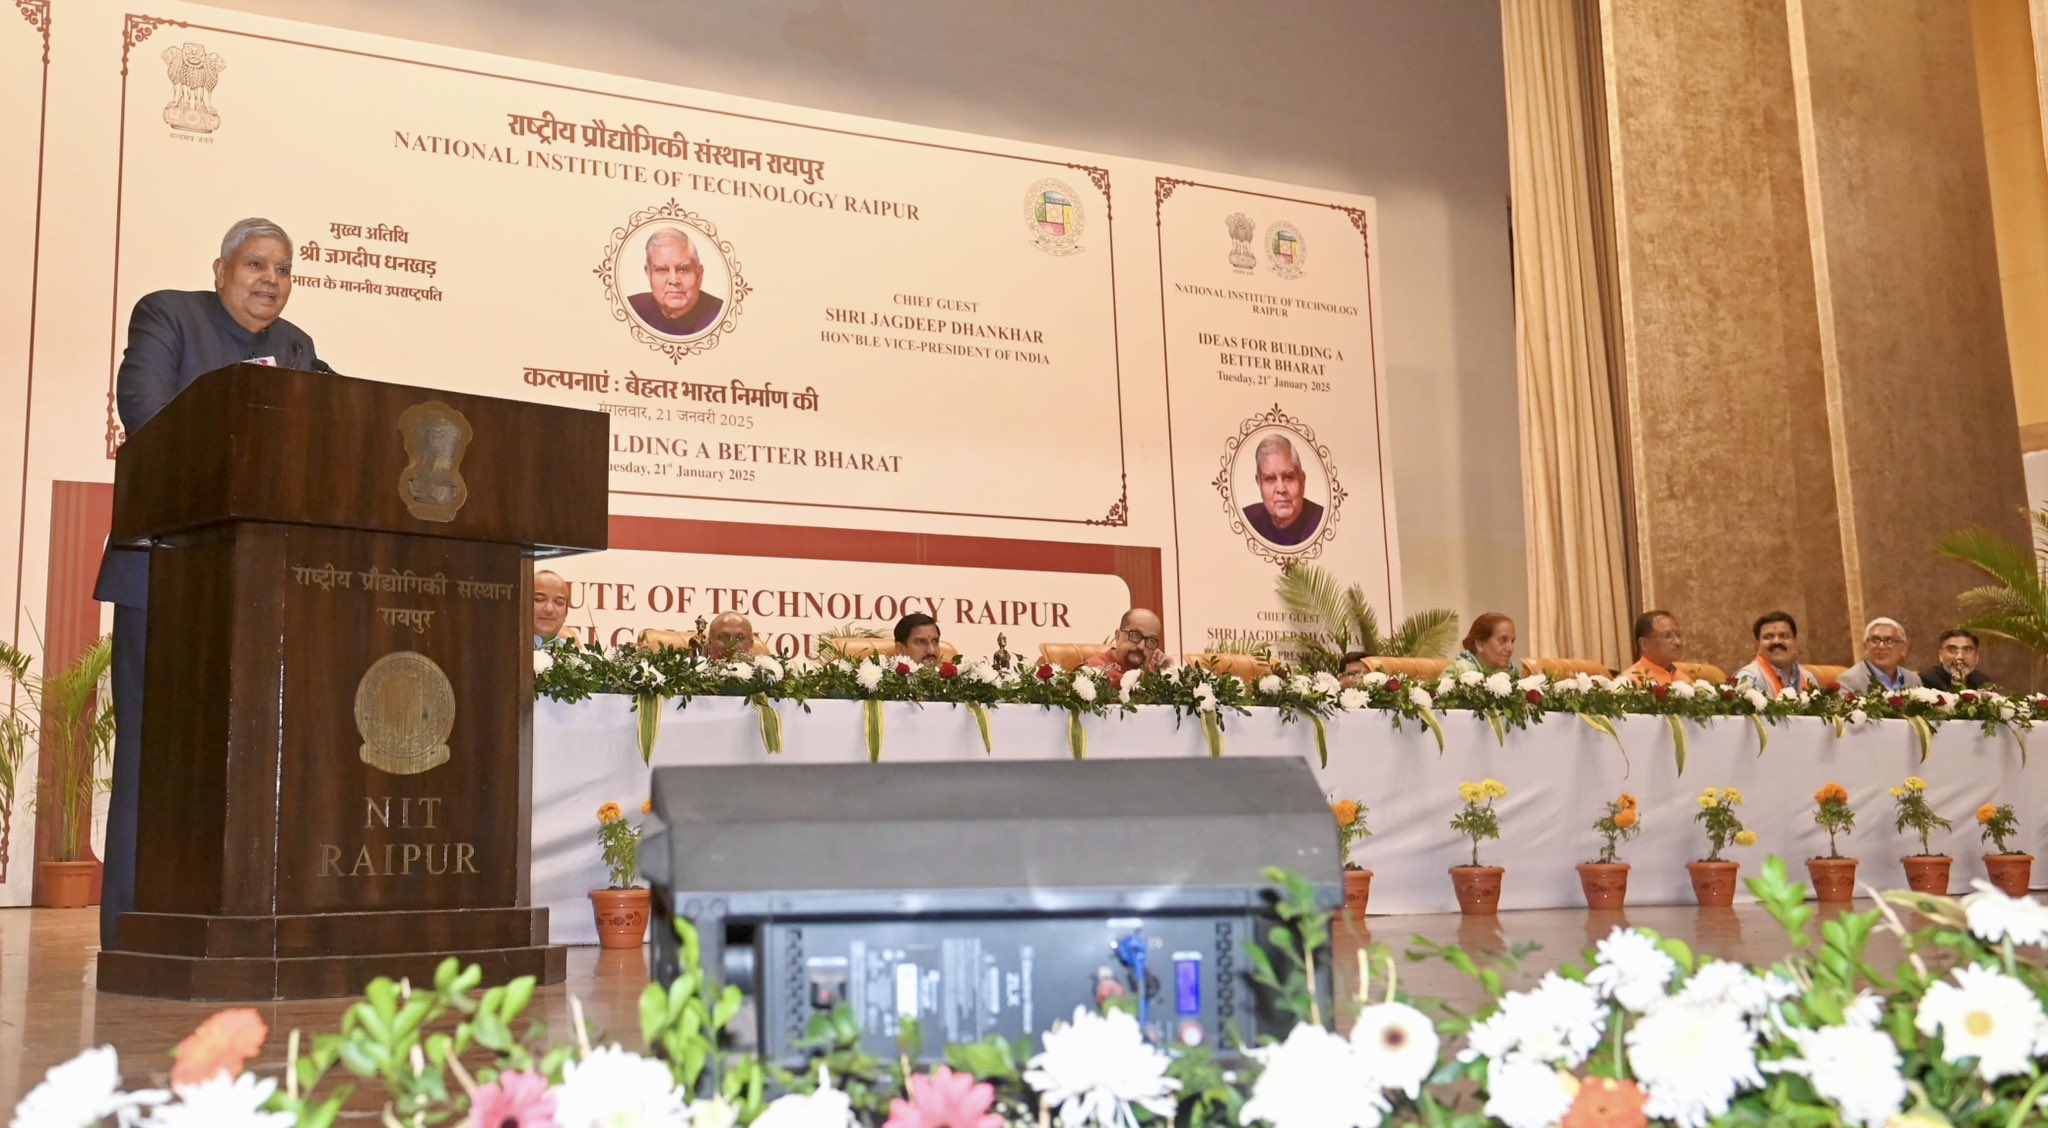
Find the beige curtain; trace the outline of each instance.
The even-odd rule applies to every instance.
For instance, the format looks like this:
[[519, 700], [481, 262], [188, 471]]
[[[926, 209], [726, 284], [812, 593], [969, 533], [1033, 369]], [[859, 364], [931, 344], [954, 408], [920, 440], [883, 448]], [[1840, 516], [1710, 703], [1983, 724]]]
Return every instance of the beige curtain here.
[[1597, 58], [1589, 58], [1582, 0], [1502, 0], [1512, 191], [1517, 354], [1531, 621], [1523, 627], [1524, 651], [1532, 655], [1594, 659], [1620, 669], [1631, 660], [1626, 535], [1607, 304], [1603, 292], [1605, 220]]

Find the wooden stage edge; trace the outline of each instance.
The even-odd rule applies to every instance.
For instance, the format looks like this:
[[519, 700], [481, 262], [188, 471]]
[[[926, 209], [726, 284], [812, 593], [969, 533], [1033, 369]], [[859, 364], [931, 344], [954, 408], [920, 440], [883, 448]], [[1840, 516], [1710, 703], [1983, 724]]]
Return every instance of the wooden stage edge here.
[[[0, 1112], [7, 1112], [55, 1065], [94, 1045], [116, 1046], [128, 1088], [164, 1086], [172, 1047], [221, 1005], [98, 992], [98, 910], [0, 909]], [[1373, 916], [1362, 924], [1337, 921], [1339, 995], [1348, 996], [1356, 979], [1356, 950], [1375, 940], [1402, 952], [1414, 936], [1495, 952], [1521, 942], [1541, 945], [1522, 965], [1526, 982], [1568, 961], [1620, 924], [1646, 927], [1683, 940], [1703, 954], [1764, 964], [1781, 959], [1788, 947], [1781, 931], [1760, 907], [1703, 910], [1690, 906], [1648, 906], [1619, 913], [1595, 913], [1580, 909], [1527, 910], [1471, 919], [1450, 915]], [[568, 948], [566, 982], [538, 989], [531, 1010], [560, 1038], [572, 1037], [569, 998], [573, 993], [583, 1005], [593, 1036], [638, 1050], [637, 998], [647, 981], [646, 948], [604, 953], [593, 947]], [[311, 1034], [335, 1031], [349, 998], [250, 1003], [272, 1030], [254, 1069], [266, 1076], [280, 1076], [290, 1029]], [[1400, 963], [1400, 988], [1414, 995], [1441, 998], [1467, 1010], [1480, 1002], [1477, 985], [1441, 963]], [[1881, 933], [1872, 947], [1879, 968], [1898, 957], [1897, 944]], [[1385, 989], [1376, 974], [1375, 998]]]

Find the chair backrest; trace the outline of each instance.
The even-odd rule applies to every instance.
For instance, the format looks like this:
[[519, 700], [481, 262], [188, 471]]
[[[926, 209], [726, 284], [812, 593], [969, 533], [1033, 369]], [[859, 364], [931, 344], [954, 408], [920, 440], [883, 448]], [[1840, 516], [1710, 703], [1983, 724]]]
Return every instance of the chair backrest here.
[[1388, 675], [1434, 681], [1442, 676], [1449, 663], [1447, 659], [1438, 658], [1370, 656], [1364, 660], [1368, 670], [1383, 672]]
[[[818, 638], [821, 649], [828, 644], [851, 661], [858, 662], [870, 656], [893, 657], [900, 652], [892, 638], [885, 636], [855, 636], [829, 635]], [[952, 644], [940, 641], [940, 656], [942, 661], [956, 661], [960, 653]]]
[[1544, 674], [1554, 678], [1567, 678], [1581, 675], [1615, 677], [1615, 671], [1603, 663], [1592, 660], [1561, 658], [1539, 658], [1524, 659], [1524, 665], [1533, 673]]
[[1815, 677], [1820, 688], [1826, 690], [1837, 689], [1840, 676], [1850, 668], [1845, 665], [1803, 664], [1803, 668]]
[[1677, 669], [1699, 682], [1717, 685], [1727, 684], [1730, 679], [1724, 668], [1710, 663], [1690, 662], [1679, 661], [1675, 664]]
[[1088, 660], [1105, 649], [1105, 643], [1045, 642], [1040, 645], [1041, 660], [1069, 671], [1077, 669]]
[[[689, 650], [695, 646], [698, 636], [696, 631], [678, 631], [649, 628], [643, 628], [637, 640], [642, 649], [674, 649]], [[766, 636], [756, 633], [753, 637], [753, 656], [773, 656]]]
[[1271, 673], [1271, 666], [1250, 654], [1205, 651], [1183, 654], [1183, 660], [1185, 664], [1202, 668], [1217, 673], [1227, 673], [1249, 682], [1255, 682]]

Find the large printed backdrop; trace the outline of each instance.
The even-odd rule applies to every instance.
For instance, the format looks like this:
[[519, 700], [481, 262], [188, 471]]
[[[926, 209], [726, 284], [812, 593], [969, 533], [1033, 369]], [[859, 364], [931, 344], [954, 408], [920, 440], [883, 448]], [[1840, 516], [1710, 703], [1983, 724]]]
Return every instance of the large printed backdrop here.
[[[347, 375], [605, 410], [611, 417], [613, 552], [566, 562], [576, 630], [608, 642], [737, 607], [788, 649], [844, 624], [885, 630], [899, 614], [927, 610], [965, 652], [1101, 639], [1130, 602], [1160, 606], [1174, 651], [1291, 630], [1270, 594], [1277, 567], [1304, 558], [1360, 583], [1383, 609], [1400, 598], [1386, 460], [1372, 200], [1126, 159], [861, 119], [174, 3], [22, 0], [0, 31], [0, 80], [14, 121], [34, 125], [0, 172], [0, 317], [6, 325], [1, 457], [25, 469], [19, 491], [5, 498], [16, 637], [66, 656], [103, 628], [89, 585], [108, 517], [112, 454], [122, 438], [110, 396], [132, 304], [150, 290], [206, 288], [221, 233], [250, 213], [273, 217], [293, 235], [297, 281], [286, 316], [314, 334], [322, 358]], [[1297, 452], [1311, 519], [1276, 537], [1264, 523], [1256, 450], [1277, 435]], [[701, 260], [694, 304], [660, 307], [654, 263], [681, 235]], [[9, 864], [0, 901], [26, 898], [26, 865]], [[294, 468], [312, 476], [364, 472], [339, 464]]]

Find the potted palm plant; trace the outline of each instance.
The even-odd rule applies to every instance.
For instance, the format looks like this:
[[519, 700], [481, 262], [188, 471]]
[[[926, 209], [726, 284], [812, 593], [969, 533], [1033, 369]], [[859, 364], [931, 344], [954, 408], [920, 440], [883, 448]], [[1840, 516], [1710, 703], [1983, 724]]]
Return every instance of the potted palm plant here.
[[1311, 564], [1291, 562], [1281, 570], [1276, 591], [1284, 607], [1306, 627], [1287, 640], [1287, 645], [1298, 653], [1300, 666], [1310, 672], [1342, 673], [1344, 653], [1357, 650], [1373, 656], [1438, 657], [1448, 655], [1460, 624], [1456, 610], [1439, 608], [1423, 610], [1405, 618], [1391, 634], [1382, 634], [1377, 615], [1360, 585], [1343, 586], [1327, 572]]
[[111, 654], [109, 639], [101, 636], [58, 674], [37, 674], [32, 657], [12, 645], [0, 641], [0, 670], [20, 691], [19, 700], [10, 703], [0, 724], [0, 758], [13, 757], [13, 768], [6, 772], [5, 798], [11, 813], [14, 783], [28, 744], [35, 743], [43, 760], [34, 789], [34, 806], [39, 818], [52, 819], [51, 856], [36, 863], [45, 907], [74, 908], [90, 905], [93, 880], [99, 863], [90, 857], [88, 827], [94, 795], [108, 784], [103, 772], [113, 747], [114, 723], [108, 688]]
[[2033, 543], [2021, 543], [1988, 529], [1977, 527], [1954, 531], [1935, 541], [1936, 554], [1972, 566], [1994, 582], [1959, 593], [1957, 602], [1966, 615], [1958, 627], [2015, 642], [2027, 649], [2038, 662], [2048, 658], [2048, 506], [2028, 511]]

